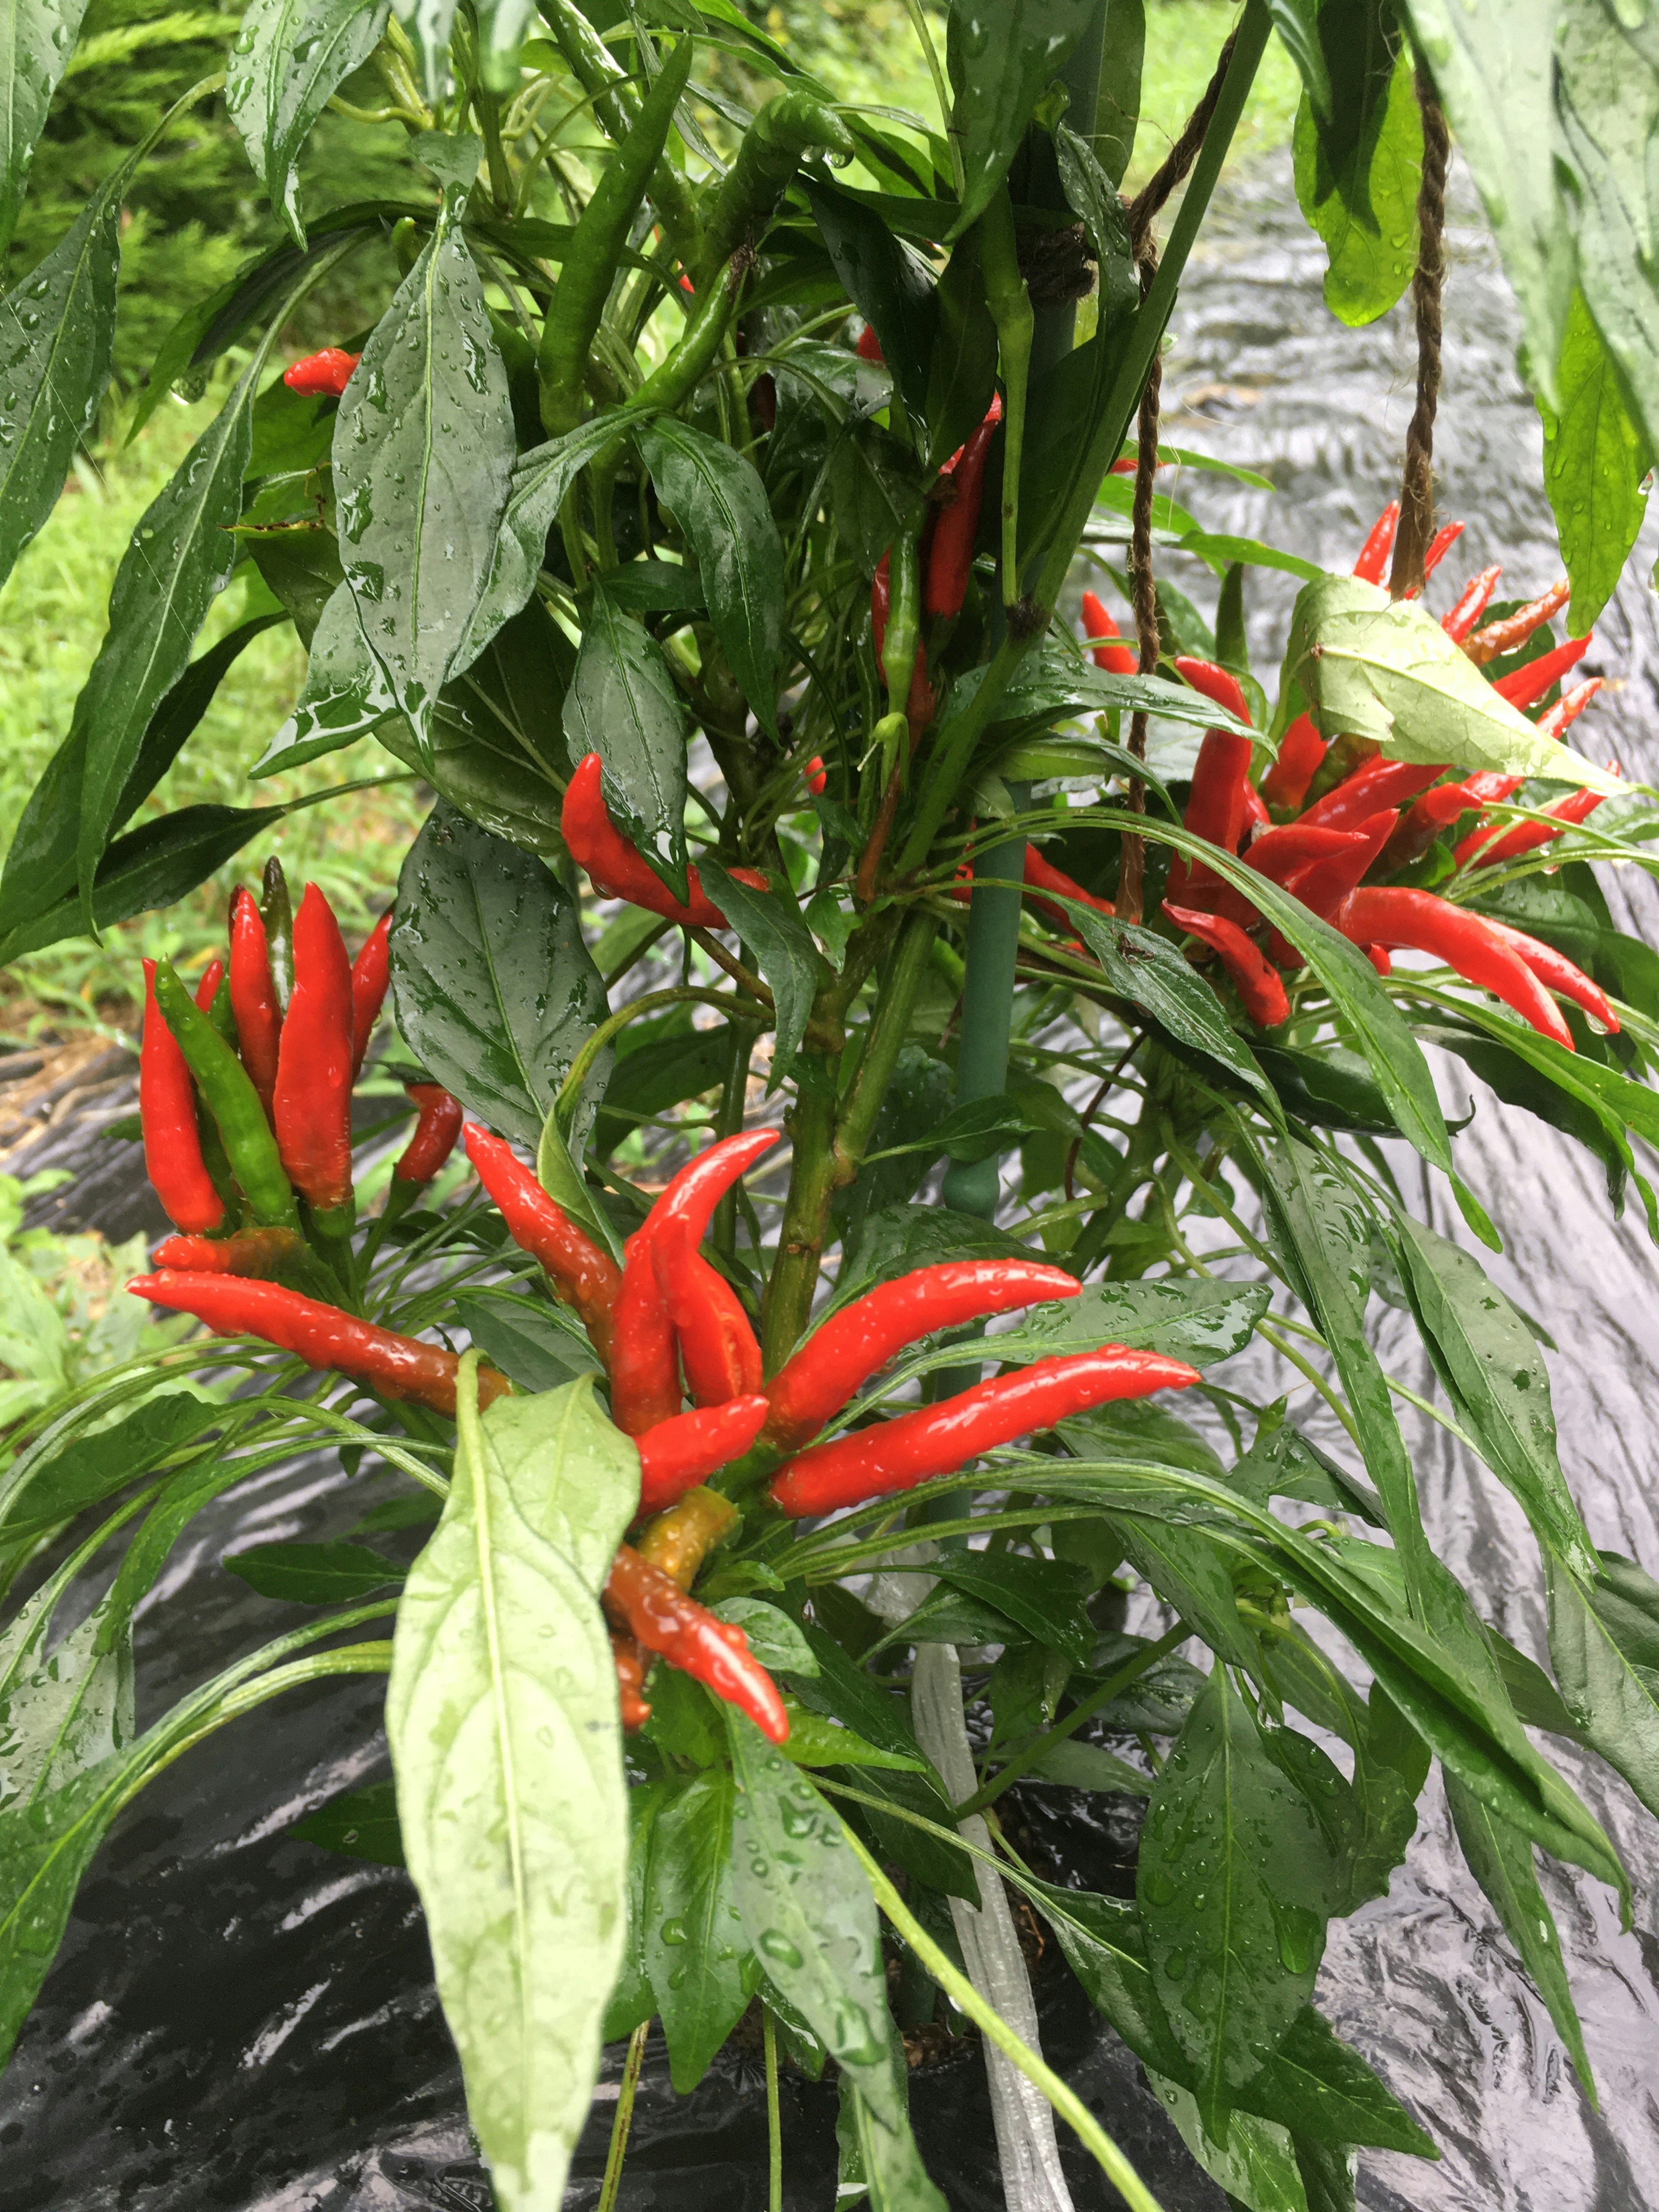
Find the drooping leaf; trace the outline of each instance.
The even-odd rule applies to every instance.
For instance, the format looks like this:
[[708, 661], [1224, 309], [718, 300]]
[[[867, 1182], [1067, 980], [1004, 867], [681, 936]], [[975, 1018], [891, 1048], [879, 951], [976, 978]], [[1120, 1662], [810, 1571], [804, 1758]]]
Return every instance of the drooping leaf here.
[[396, 1808], [395, 1784], [386, 1780], [335, 1797], [290, 1828], [289, 1834], [328, 1850], [381, 1864], [401, 1867], [405, 1864]]
[[1075, 1297], [1046, 1305], [1007, 1331], [1000, 1331], [989, 1341], [997, 1360], [1024, 1361], [1091, 1348], [1103, 1343], [1121, 1344], [1208, 1366], [1243, 1349], [1270, 1302], [1265, 1285], [1192, 1278], [1160, 1279], [1087, 1284]]
[[1261, 2069], [1310, 1997], [1323, 1948], [1331, 1870], [1328, 1847], [1310, 1806], [1288, 1790], [1263, 1747], [1257, 1723], [1219, 1663], [1156, 1783], [1139, 1856], [1136, 1885], [1152, 1981], [1172, 2033], [1195, 2072], [1194, 2092], [1212, 2132], [1240, 2088]]
[[598, 2071], [603, 2015], [624, 1941], [628, 1826], [614, 1662], [599, 1597], [618, 1540], [638, 1504], [638, 1455], [599, 1410], [586, 1382], [536, 1397], [500, 1399], [481, 1417], [467, 1409], [464, 1365], [459, 1447], [443, 1520], [410, 1573], [400, 1604], [386, 1710], [405, 1855], [425, 1911], [441, 2000], [462, 2061], [469, 2110], [505, 2212], [538, 2212], [558, 2201]]
[[0, 1535], [9, 1541], [21, 1531], [50, 1526], [115, 1493], [147, 1474], [222, 1418], [222, 1409], [191, 1388], [175, 1387], [147, 1396], [129, 1410], [106, 1416], [105, 1426], [91, 1425], [87, 1407], [76, 1407], [52, 1425], [13, 1459], [0, 1480]]
[[515, 440], [505, 370], [489, 325], [480, 277], [461, 232], [461, 216], [479, 155], [477, 141], [426, 136], [422, 156], [440, 175], [445, 195], [434, 232], [371, 336], [339, 405], [333, 449], [341, 555], [368, 645], [422, 748], [428, 744], [433, 707], [447, 678], [458, 666], [491, 575], [498, 531], [509, 495]]
[[1595, 1553], [1560, 1468], [1548, 1376], [1540, 1349], [1522, 1318], [1472, 1255], [1401, 1212], [1395, 1221], [1418, 1324], [1455, 1409], [1488, 1464], [1522, 1504], [1541, 1542], [1582, 1576], [1593, 1578], [1597, 1570]]
[[73, 52], [85, 11], [86, 0], [14, 0], [0, 15], [0, 257], [9, 245], [27, 188], [33, 155], [55, 90]]
[[1409, 283], [1419, 251], [1416, 202], [1422, 162], [1422, 130], [1410, 54], [1401, 40], [1387, 0], [1327, 0], [1318, 11], [1322, 60], [1328, 58], [1333, 106], [1322, 115], [1310, 82], [1295, 127], [1296, 186], [1299, 204], [1327, 246], [1324, 302], [1340, 320], [1353, 326], [1371, 322], [1394, 305]]
[[611, 598], [601, 578], [596, 581], [564, 709], [564, 733], [572, 762], [598, 751], [603, 764], [603, 793], [608, 811], [679, 899], [687, 896], [684, 815], [687, 802], [685, 715], [661, 649], [641, 623]]
[[784, 550], [763, 484], [751, 463], [728, 446], [665, 415], [639, 429], [639, 447], [663, 506], [674, 515], [696, 555], [711, 623], [743, 694], [763, 728], [775, 739], [778, 665], [786, 617]]
[[485, 1291], [456, 1296], [456, 1317], [471, 1338], [518, 1388], [535, 1392], [552, 1389], [596, 1370], [597, 1358], [584, 1336], [562, 1325], [542, 1303], [515, 1294]]
[[1319, 0], [1266, 0], [1268, 11], [1281, 42], [1295, 64], [1303, 82], [1305, 98], [1322, 120], [1329, 120], [1334, 105], [1332, 82], [1321, 32], [1324, 27], [1320, 20], [1329, 9], [1330, 0], [1322, 8]]
[[[1563, 1700], [1588, 1742], [1626, 1778], [1650, 1812], [1659, 1807], [1659, 1589], [1632, 1563], [1604, 1553], [1588, 1592], [1565, 1566], [1547, 1555], [1550, 1654]], [[1635, 1638], [1629, 1633], [1628, 1618], [1633, 1613], [1638, 1626]]]
[[988, 1603], [1035, 1637], [1081, 1664], [1087, 1661], [1097, 1634], [1082, 1603], [1088, 1583], [1085, 1571], [1066, 1562], [1006, 1553], [988, 1553], [971, 1550], [942, 1554], [933, 1567], [942, 1581]]
[[879, 2122], [897, 2132], [905, 2126], [902, 2065], [888, 2007], [874, 1899], [846, 1842], [840, 1822], [811, 1783], [764, 1738], [748, 1717], [726, 1705], [736, 1785], [732, 1851], [733, 1892], [744, 1929], [769, 1977], [804, 2018], [870, 2104]]
[[734, 1791], [732, 1771], [722, 1765], [693, 1776], [665, 1798], [651, 1831], [642, 1912], [643, 1957], [668, 2045], [672, 2078], [678, 2094], [693, 2089], [746, 2007], [758, 1978], [753, 1954], [733, 1897], [732, 1856]]
[[816, 225], [848, 296], [876, 331], [885, 363], [892, 372], [907, 407], [918, 420], [925, 419], [934, 348], [939, 336], [939, 311], [933, 271], [923, 258], [898, 237], [878, 215], [825, 179], [807, 178], [802, 181]]
[[390, 8], [386, 0], [252, 0], [232, 47], [225, 104], [244, 140], [252, 167], [263, 182], [273, 209], [301, 246], [307, 243], [299, 207], [297, 158], [318, 118], [343, 80], [368, 58], [382, 33]]
[[1091, 0], [951, 0], [947, 57], [956, 99], [952, 128], [959, 135], [964, 180], [961, 208], [951, 234], [957, 238], [979, 216], [1006, 176], [1040, 96], [1060, 72], [1091, 21]]
[[531, 1146], [538, 1143], [558, 1087], [586, 1036], [606, 1011], [602, 984], [582, 939], [576, 902], [542, 861], [483, 830], [441, 801], [404, 863], [392, 936], [392, 986], [399, 1032], [432, 1075], [493, 1127]]
[[700, 864], [701, 877], [709, 895], [752, 952], [775, 1000], [776, 1027], [772, 1074], [774, 1084], [789, 1072], [802, 1040], [816, 994], [830, 973], [792, 897], [769, 891], [763, 892], [738, 881], [712, 859]]
[[1310, 2212], [1291, 2142], [1284, 2130], [1255, 2115], [1234, 2110], [1224, 2112], [1212, 2122], [1201, 2117], [1196, 2096], [1171, 2079], [1149, 2072], [1148, 2082], [1199, 2165], [1225, 2191], [1228, 2204], [1243, 2206], [1247, 2212]]
[[1071, 910], [1071, 918], [1089, 950], [1100, 960], [1106, 985], [1177, 1041], [1207, 1057], [1229, 1078], [1272, 1106], [1276, 1097], [1243, 1039], [1229, 1025], [1215, 995], [1170, 940], [1146, 929], [1078, 907]]
[[1559, 411], [1540, 404], [1544, 420], [1544, 477], [1565, 564], [1573, 586], [1566, 622], [1574, 635], [1588, 633], [1610, 599], [1642, 526], [1648, 501], [1644, 483], [1653, 459], [1650, 441], [1627, 405], [1618, 370], [1595, 324], [1581, 289], [1574, 291], [1557, 372]]
[[349, 1605], [403, 1580], [404, 1569], [369, 1547], [342, 1541], [322, 1543], [283, 1542], [250, 1547], [226, 1556], [222, 1564], [262, 1596], [304, 1605]]

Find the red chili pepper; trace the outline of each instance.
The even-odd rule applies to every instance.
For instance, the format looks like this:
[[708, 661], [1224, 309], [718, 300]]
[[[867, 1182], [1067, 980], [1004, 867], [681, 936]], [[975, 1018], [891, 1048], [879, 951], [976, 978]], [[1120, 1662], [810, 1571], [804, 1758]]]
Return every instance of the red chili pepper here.
[[284, 1171], [315, 1210], [329, 1212], [346, 1205], [352, 1198], [350, 1099], [353, 1070], [353, 1005], [351, 966], [333, 912], [316, 884], [307, 884], [294, 925], [295, 987], [281, 1035], [273, 1106], [273, 1123]]
[[733, 1289], [702, 1256], [698, 1249], [717, 1203], [751, 1164], [779, 1140], [777, 1130], [760, 1129], [736, 1133], [713, 1145], [678, 1171], [656, 1201], [641, 1234], [649, 1241], [657, 1283], [677, 1335], [690, 1394], [705, 1407], [757, 1390], [761, 1378], [761, 1356], [749, 1320]]
[[1255, 943], [1233, 921], [1170, 904], [1166, 899], [1163, 909], [1177, 927], [1200, 940], [1217, 954], [1238, 990], [1240, 1000], [1251, 1019], [1262, 1027], [1274, 1027], [1289, 1018], [1289, 1002], [1282, 979]]
[[257, 1227], [239, 1231], [228, 1237], [176, 1235], [160, 1242], [151, 1256], [154, 1266], [167, 1270], [228, 1274], [260, 1279], [274, 1278], [284, 1267], [300, 1260], [306, 1249], [303, 1238], [295, 1230], [281, 1227]]
[[742, 1455], [755, 1442], [766, 1419], [769, 1400], [754, 1393], [731, 1398], [722, 1404], [672, 1416], [637, 1437], [641, 1476], [640, 1513], [655, 1513], [671, 1505], [708, 1476]]
[[1543, 1036], [1571, 1050], [1572, 1038], [1557, 1006], [1529, 967], [1484, 918], [1425, 891], [1402, 888], [1362, 889], [1351, 893], [1332, 918], [1336, 927], [1358, 944], [1419, 950], [1445, 963], [1465, 978], [1506, 1002]]
[[885, 366], [879, 340], [872, 324], [866, 323], [857, 341], [856, 351], [860, 359], [877, 365]]
[[1310, 823], [1304, 819], [1271, 828], [1254, 840], [1244, 855], [1246, 864], [1281, 885], [1297, 870], [1310, 863], [1349, 850], [1356, 835], [1355, 831]]
[[[1184, 819], [1186, 829], [1230, 852], [1237, 852], [1243, 836], [1246, 815], [1245, 794], [1253, 747], [1251, 738], [1213, 728], [1206, 732], [1195, 767]], [[1213, 872], [1202, 862], [1176, 859], [1170, 870], [1170, 891], [1180, 899], [1193, 884], [1213, 882]]]
[[1519, 709], [1533, 704], [1587, 652], [1594, 639], [1588, 634], [1581, 638], [1571, 639], [1496, 680], [1493, 689]]
[[501, 1213], [513, 1239], [538, 1261], [550, 1279], [556, 1297], [575, 1309], [601, 1358], [608, 1360], [623, 1271], [555, 1201], [505, 1141], [473, 1122], [465, 1127], [465, 1148], [482, 1184]]
[[1591, 678], [1564, 692], [1555, 703], [1540, 716], [1536, 726], [1540, 734], [1553, 738], [1560, 738], [1588, 706], [1605, 684], [1605, 678]]
[[461, 1132], [465, 1115], [460, 1103], [440, 1085], [426, 1083], [406, 1083], [404, 1091], [419, 1109], [416, 1129], [392, 1170], [395, 1179], [420, 1186], [432, 1182], [447, 1162]]
[[618, 1547], [604, 1593], [606, 1608], [645, 1650], [654, 1652], [750, 1716], [774, 1744], [786, 1741], [790, 1727], [783, 1701], [770, 1677], [750, 1652], [743, 1629], [719, 1620], [629, 1546]]
[[1262, 834], [1271, 826], [1272, 817], [1258, 790], [1247, 783], [1244, 795], [1246, 837], [1253, 843], [1254, 838], [1251, 833]]
[[652, 1709], [642, 1695], [646, 1670], [644, 1656], [633, 1638], [619, 1635], [613, 1631], [610, 1636], [618, 1686], [620, 1717], [623, 1729], [634, 1733], [649, 1719]]
[[362, 356], [329, 347], [296, 362], [284, 374], [283, 381], [289, 388], [304, 396], [340, 397]]
[[1386, 981], [1392, 975], [1393, 969], [1392, 957], [1386, 947], [1373, 944], [1364, 948], [1368, 958], [1378, 975]]
[[[1115, 640], [1121, 636], [1119, 625], [1096, 593], [1086, 590], [1082, 596], [1082, 610], [1086, 636], [1091, 640], [1101, 639]], [[1133, 674], [1139, 671], [1138, 652], [1124, 643], [1097, 645], [1092, 655], [1097, 665], [1109, 673]]]
[[1243, 723], [1249, 724], [1253, 720], [1243, 688], [1236, 676], [1218, 665], [1189, 656], [1178, 656], [1174, 662], [1177, 672], [1189, 685]]
[[1443, 765], [1376, 758], [1369, 761], [1335, 786], [1299, 817], [1302, 825], [1343, 829], [1355, 829], [1384, 806], [1397, 808], [1432, 783], [1444, 772]]
[[1301, 806], [1308, 787], [1328, 749], [1310, 714], [1304, 713], [1290, 726], [1280, 743], [1279, 755], [1263, 776], [1260, 793], [1269, 807], [1288, 812]]
[[1385, 507], [1366, 539], [1352, 571], [1355, 577], [1373, 584], [1382, 582], [1394, 542], [1400, 511], [1400, 503], [1396, 499]]
[[[703, 893], [696, 867], [687, 868], [690, 899], [678, 902], [633, 846], [615, 828], [605, 804], [601, 786], [602, 766], [599, 754], [592, 753], [580, 761], [568, 787], [562, 809], [562, 830], [568, 848], [602, 896], [621, 898], [684, 927], [725, 929], [726, 918]], [[727, 870], [734, 879], [763, 891], [769, 888], [768, 878], [753, 869], [736, 866]]]
[[1460, 870], [1473, 866], [1487, 866], [1507, 863], [1556, 839], [1566, 827], [1579, 825], [1601, 803], [1605, 794], [1584, 787], [1542, 810], [1552, 822], [1521, 822], [1504, 832], [1500, 826], [1485, 821], [1454, 849], [1454, 861]]
[[1001, 416], [1000, 401], [995, 398], [985, 420], [940, 473], [952, 475], [957, 490], [955, 503], [941, 508], [935, 521], [927, 556], [924, 587], [924, 612], [933, 617], [953, 617], [960, 612], [966, 593], [978, 529], [988, 455]]
[[268, 955], [265, 927], [258, 902], [246, 889], [240, 886], [231, 903], [229, 982], [240, 1053], [269, 1119], [272, 1118], [282, 1022]]
[[953, 1472], [989, 1450], [1109, 1400], [1144, 1397], [1163, 1388], [1183, 1388], [1199, 1380], [1198, 1371], [1183, 1362], [1118, 1346], [1103, 1346], [1094, 1351], [1040, 1360], [1018, 1373], [981, 1383], [951, 1399], [808, 1449], [782, 1468], [769, 1486], [773, 1501], [790, 1517], [816, 1516], [912, 1486], [932, 1477]]
[[827, 788], [827, 773], [821, 756], [814, 755], [807, 762], [803, 770], [803, 778], [808, 790], [815, 797], [823, 797]]
[[225, 1218], [225, 1205], [205, 1165], [197, 1117], [196, 1092], [187, 1061], [155, 1003], [155, 962], [143, 961], [146, 994], [140, 1060], [139, 1098], [147, 1173], [166, 1212], [179, 1230], [199, 1233], [218, 1228]]
[[361, 1073], [368, 1043], [386, 997], [389, 983], [389, 931], [393, 915], [390, 910], [382, 916], [356, 956], [350, 970], [353, 1023], [353, 1079]]
[[1534, 631], [1563, 607], [1571, 597], [1571, 581], [1565, 576], [1546, 592], [1513, 613], [1475, 631], [1467, 641], [1464, 650], [1476, 663], [1485, 663], [1516, 650], [1530, 638]]
[[1390, 840], [1398, 817], [1392, 807], [1381, 810], [1353, 830], [1346, 850], [1311, 861], [1289, 877], [1287, 888], [1316, 914], [1327, 920], [1348, 893], [1355, 888]]
[[1594, 1016], [1610, 1033], [1618, 1033], [1620, 1025], [1610, 1002], [1595, 983], [1562, 953], [1535, 938], [1492, 917], [1482, 917], [1545, 985], [1578, 1005], [1585, 1012]]
[[194, 999], [198, 1008], [204, 1012], [209, 1012], [226, 972], [224, 961], [216, 957], [210, 961], [197, 988]]
[[933, 1332], [1030, 1304], [1077, 1296], [1081, 1284], [1064, 1270], [1038, 1261], [1011, 1260], [947, 1261], [917, 1270], [877, 1287], [823, 1321], [765, 1386], [771, 1407], [764, 1431], [765, 1441], [787, 1450], [814, 1435], [871, 1376], [882, 1370], [902, 1348]]
[[1480, 573], [1468, 582], [1451, 608], [1440, 618], [1443, 629], [1455, 642], [1462, 643], [1469, 636], [1491, 599], [1501, 575], [1501, 568], [1493, 565]]
[[[191, 1312], [222, 1334], [255, 1334], [319, 1370], [336, 1370], [371, 1385], [387, 1398], [412, 1400], [449, 1415], [455, 1412], [457, 1354], [391, 1331], [276, 1284], [228, 1274], [165, 1271], [129, 1282], [129, 1291], [171, 1310]], [[487, 1404], [510, 1389], [506, 1378], [489, 1368], [479, 1368], [480, 1403]]]
[[[1036, 844], [1026, 843], [1023, 879], [1029, 890], [1054, 893], [1074, 900], [1108, 916], [1115, 915], [1114, 902], [1089, 892], [1044, 858]], [[1032, 904], [1059, 927], [1073, 933], [1076, 923], [1066, 909], [1042, 897], [1034, 897]]]
[[648, 1225], [626, 1240], [621, 1283], [614, 1308], [610, 1364], [613, 1421], [626, 1433], [636, 1437], [679, 1413], [682, 1397], [675, 1331], [656, 1277]]
[[[1425, 580], [1434, 572], [1463, 531], [1465, 525], [1462, 520], [1441, 526], [1435, 534], [1425, 553], [1424, 561]], [[1409, 596], [1417, 597], [1418, 590], [1414, 586]]]

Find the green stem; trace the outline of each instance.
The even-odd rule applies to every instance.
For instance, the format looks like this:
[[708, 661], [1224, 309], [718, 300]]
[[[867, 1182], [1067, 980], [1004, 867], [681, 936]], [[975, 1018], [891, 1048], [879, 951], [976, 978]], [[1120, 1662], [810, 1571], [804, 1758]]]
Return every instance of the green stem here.
[[793, 1140], [791, 1177], [775, 1259], [763, 1299], [762, 1338], [764, 1372], [771, 1375], [783, 1364], [805, 1328], [818, 1275], [835, 1180], [834, 1140], [836, 1109], [834, 1097], [801, 1089], [786, 1121]]
[[637, 2089], [641, 2072], [650, 2022], [648, 2019], [638, 2026], [631, 2035], [618, 2090], [617, 2104], [597, 2212], [614, 2212], [626, 2154]]
[[1012, 608], [1020, 597], [1018, 548], [1019, 479], [1034, 323], [1028, 289], [1019, 270], [1012, 202], [1006, 185], [995, 193], [978, 223], [980, 256], [987, 304], [996, 328], [1006, 395], [1001, 505], [1000, 584], [1003, 606]]
[[769, 2133], [769, 2212], [783, 2212], [783, 2167], [775, 2018], [769, 2007], [763, 2005], [763, 2051]]
[[983, 1811], [1030, 1771], [1032, 1756], [1069, 1737], [1098, 1711], [1116, 1698], [1159, 1660], [1188, 1639], [1191, 1632], [1183, 1622], [1180, 1622], [1115, 1672], [1065, 1718], [1046, 1730], [1037, 1732], [1013, 1747], [1007, 1765], [955, 1811], [961, 1820]]
[[1125, 2155], [1076, 2094], [1013, 2031], [909, 1912], [902, 1898], [852, 1831], [843, 1823], [844, 1838], [862, 1867], [881, 1911], [954, 2002], [1068, 2123], [1133, 2212], [1160, 2212], [1160, 2207]]
[[906, 1038], [915, 994], [930, 960], [939, 923], [931, 913], [917, 912], [906, 918], [881, 980], [880, 1003], [836, 1127], [834, 1143], [839, 1182], [854, 1182], [869, 1146], [873, 1129]]
[[[960, 1018], [956, 1099], [957, 1106], [1001, 1094], [1006, 1086], [1010, 1050], [1025, 842], [1023, 834], [976, 857], [968, 925], [965, 974]], [[996, 1155], [981, 1162], [955, 1162], [945, 1174], [942, 1194], [951, 1209], [989, 1219], [994, 1216], [1000, 1193], [1000, 1174]], [[1017, 786], [1012, 793], [1017, 813], [1024, 805], [1024, 791]]]
[[[595, 1060], [612, 1038], [631, 1021], [666, 1006], [688, 1000], [700, 1000], [729, 1011], [733, 1004], [732, 994], [699, 985], [679, 985], [642, 994], [606, 1018], [585, 1042], [566, 1076], [554, 1103], [562, 1122], [574, 1107]], [[770, 1026], [770, 1016], [764, 1008], [755, 1008], [757, 1026]]]
[[965, 178], [960, 144], [952, 127], [954, 103], [949, 84], [941, 64], [920, 0], [905, 0], [906, 9], [922, 48], [940, 112], [940, 129], [948, 146], [955, 189], [959, 199], [964, 190]]

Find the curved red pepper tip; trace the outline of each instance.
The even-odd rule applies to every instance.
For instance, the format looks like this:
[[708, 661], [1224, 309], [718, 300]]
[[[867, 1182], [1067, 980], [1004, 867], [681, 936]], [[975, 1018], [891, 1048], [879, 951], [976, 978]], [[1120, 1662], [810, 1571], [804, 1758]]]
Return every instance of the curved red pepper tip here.
[[340, 397], [361, 359], [361, 354], [353, 354], [337, 348], [326, 348], [291, 365], [283, 376], [284, 384], [302, 396]]
[[1237, 720], [1250, 726], [1253, 721], [1243, 688], [1236, 676], [1218, 665], [1190, 656], [1177, 656], [1174, 664], [1181, 676], [1191, 687], [1221, 707]]
[[856, 349], [859, 357], [867, 362], [884, 366], [884, 358], [879, 340], [872, 324], [866, 323], [858, 339]]

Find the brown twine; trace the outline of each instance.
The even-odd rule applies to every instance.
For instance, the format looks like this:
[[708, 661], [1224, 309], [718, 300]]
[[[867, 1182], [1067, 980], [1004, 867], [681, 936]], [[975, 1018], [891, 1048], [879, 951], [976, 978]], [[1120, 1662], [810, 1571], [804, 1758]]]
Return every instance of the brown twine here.
[[1419, 237], [1419, 255], [1412, 285], [1418, 348], [1418, 374], [1414, 409], [1407, 434], [1401, 494], [1401, 511], [1389, 577], [1390, 595], [1396, 600], [1425, 585], [1424, 558], [1434, 531], [1432, 465], [1433, 434], [1441, 384], [1444, 208], [1449, 139], [1444, 117], [1428, 74], [1419, 62], [1416, 73], [1416, 94], [1422, 118], [1424, 156], [1417, 206]]
[[1127, 220], [1132, 246], [1139, 260], [1143, 240], [1151, 224], [1176, 188], [1185, 179], [1201, 146], [1218, 102], [1236, 43], [1237, 32], [1224, 43], [1208, 87], [1160, 167], [1127, 208]]

